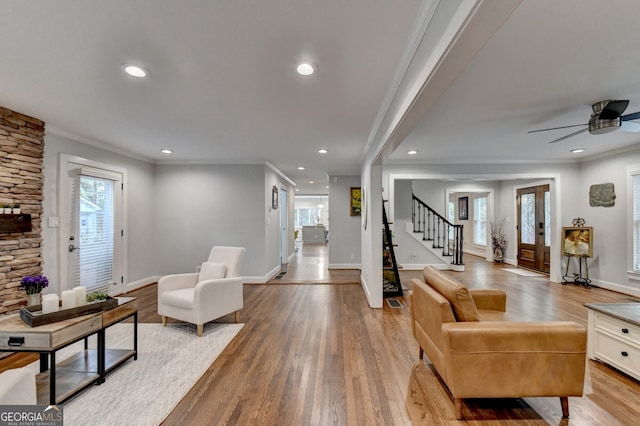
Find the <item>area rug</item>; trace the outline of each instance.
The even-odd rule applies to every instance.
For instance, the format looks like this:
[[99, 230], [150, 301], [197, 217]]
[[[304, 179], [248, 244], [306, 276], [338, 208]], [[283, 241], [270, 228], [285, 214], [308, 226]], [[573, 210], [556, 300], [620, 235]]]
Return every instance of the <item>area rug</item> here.
[[[158, 425], [164, 420], [242, 328], [244, 324], [206, 324], [202, 338], [197, 336], [195, 325], [171, 323], [165, 328], [161, 324], [145, 324], [138, 325], [138, 360], [131, 359], [108, 375], [104, 384], [90, 386], [63, 404], [64, 426], [85, 425], [120, 425], [124, 424], [147, 425]], [[106, 334], [106, 348], [132, 349], [132, 324], [119, 323], [109, 328]], [[79, 342], [57, 353], [57, 362], [83, 349], [83, 343]], [[36, 362], [30, 365], [36, 373], [40, 363]], [[95, 338], [91, 338], [90, 347], [95, 345]]]
[[502, 268], [503, 271], [510, 272], [521, 276], [532, 277], [545, 277], [545, 275], [531, 271], [526, 270], [517, 268]]

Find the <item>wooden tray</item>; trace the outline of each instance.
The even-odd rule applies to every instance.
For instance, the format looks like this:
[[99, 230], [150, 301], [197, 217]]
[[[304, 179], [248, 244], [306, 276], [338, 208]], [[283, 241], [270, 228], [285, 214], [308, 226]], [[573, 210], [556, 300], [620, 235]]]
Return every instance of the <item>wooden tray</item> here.
[[97, 302], [90, 302], [83, 306], [71, 308], [45, 314], [42, 313], [42, 305], [37, 305], [20, 308], [20, 316], [23, 321], [31, 327], [35, 327], [60, 321], [88, 314], [112, 309], [118, 306], [118, 300], [109, 296], [106, 300]]

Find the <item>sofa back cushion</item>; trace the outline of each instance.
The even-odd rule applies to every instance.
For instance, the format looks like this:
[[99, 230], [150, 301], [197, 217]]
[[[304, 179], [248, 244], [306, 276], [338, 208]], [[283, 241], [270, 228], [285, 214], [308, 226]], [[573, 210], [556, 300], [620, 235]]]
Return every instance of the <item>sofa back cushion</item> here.
[[471, 295], [467, 288], [459, 282], [442, 273], [433, 267], [429, 266], [424, 268], [423, 274], [425, 282], [448, 300], [452, 307], [456, 320], [460, 322], [479, 321], [480, 317], [478, 311]]

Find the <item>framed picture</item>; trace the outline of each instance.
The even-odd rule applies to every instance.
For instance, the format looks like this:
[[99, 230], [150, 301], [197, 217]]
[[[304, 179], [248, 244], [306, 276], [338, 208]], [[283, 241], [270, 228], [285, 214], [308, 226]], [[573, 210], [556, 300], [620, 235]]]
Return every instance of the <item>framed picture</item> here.
[[276, 185], [275, 184], [272, 188], [272, 208], [274, 209], [278, 209], [278, 189]]
[[565, 256], [588, 257], [592, 257], [593, 243], [593, 227], [562, 227], [562, 254]]
[[462, 197], [458, 198], [458, 219], [461, 220], [468, 220], [468, 197]]
[[361, 187], [351, 187], [350, 208], [350, 216], [361, 216], [362, 206], [362, 192]]

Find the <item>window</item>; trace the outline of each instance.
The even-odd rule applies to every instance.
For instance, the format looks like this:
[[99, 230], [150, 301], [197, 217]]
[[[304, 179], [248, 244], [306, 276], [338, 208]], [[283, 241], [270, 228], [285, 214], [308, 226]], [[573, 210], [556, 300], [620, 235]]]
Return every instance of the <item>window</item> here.
[[632, 247], [632, 271], [635, 273], [640, 273], [640, 170], [631, 171], [631, 185], [632, 207], [632, 240], [633, 238]]
[[486, 211], [487, 197], [478, 197], [474, 199], [474, 244], [479, 245], [486, 246]]
[[313, 226], [320, 222], [321, 218], [321, 208], [296, 208], [295, 211], [294, 228], [300, 228], [304, 226]]

